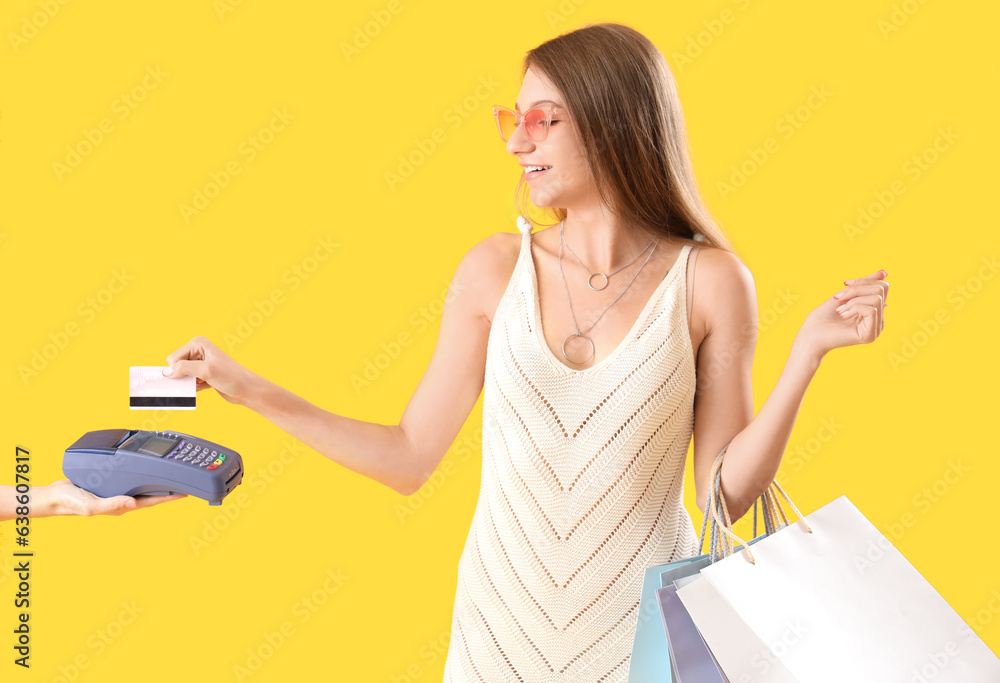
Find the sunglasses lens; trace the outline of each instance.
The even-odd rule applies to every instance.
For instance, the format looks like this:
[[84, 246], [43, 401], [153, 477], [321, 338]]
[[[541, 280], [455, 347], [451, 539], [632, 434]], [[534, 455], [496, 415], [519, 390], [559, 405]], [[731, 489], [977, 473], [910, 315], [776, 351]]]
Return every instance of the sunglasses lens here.
[[525, 130], [529, 138], [535, 141], [539, 141], [544, 140], [548, 132], [547, 115], [545, 111], [540, 109], [533, 109], [526, 113], [524, 119]]
[[512, 112], [504, 110], [497, 110], [496, 116], [503, 141], [508, 141], [516, 128], [516, 120], [515, 116]]

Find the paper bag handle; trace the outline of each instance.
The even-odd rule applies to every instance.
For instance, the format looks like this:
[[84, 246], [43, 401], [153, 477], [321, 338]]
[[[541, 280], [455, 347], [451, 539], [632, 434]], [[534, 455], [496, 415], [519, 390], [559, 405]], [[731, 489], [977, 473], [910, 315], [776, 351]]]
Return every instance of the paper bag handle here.
[[[721, 468], [724, 456], [729, 446], [728, 443], [718, 455], [710, 472], [709, 479], [711, 484], [704, 512], [699, 548], [703, 547], [710, 512], [712, 519], [710, 537], [709, 563], [713, 563], [736, 552], [734, 543], [741, 545], [751, 563], [755, 563], [755, 559], [749, 545], [732, 531], [733, 526], [724, 497], [721, 491]], [[753, 506], [754, 537], [757, 537], [757, 513], [758, 501], [761, 507], [766, 536], [790, 524], [778, 494], [785, 499], [809, 534], [812, 530], [797, 507], [777, 481], [773, 480]]]

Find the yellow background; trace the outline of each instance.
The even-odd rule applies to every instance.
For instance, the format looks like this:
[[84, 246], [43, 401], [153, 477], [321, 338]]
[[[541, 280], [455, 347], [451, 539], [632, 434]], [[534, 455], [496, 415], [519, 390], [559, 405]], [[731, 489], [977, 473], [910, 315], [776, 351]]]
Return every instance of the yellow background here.
[[[892, 287], [886, 328], [875, 344], [835, 350], [826, 357], [805, 397], [780, 479], [805, 513], [845, 493], [997, 652], [999, 592], [992, 529], [996, 481], [996, 315], [1000, 283], [979, 266], [997, 255], [995, 197], [997, 146], [994, 31], [1000, 12], [993, 4], [968, 2], [699, 2], [657, 8], [635, 1], [511, 2], [480, 7], [463, 2], [241, 3], [16, 1], [3, 3], [0, 55], [0, 256], [4, 301], [1, 483], [13, 483], [15, 445], [31, 449], [33, 483], [60, 479], [62, 450], [87, 430], [125, 427], [179, 430], [212, 439], [243, 453], [248, 477], [220, 509], [194, 498], [117, 518], [48, 518], [32, 524], [32, 669], [13, 666], [12, 522], [0, 524], [0, 669], [4, 680], [56, 681], [183, 680], [440, 680], [447, 645], [458, 562], [480, 486], [481, 401], [446, 458], [455, 468], [409, 500], [310, 451], [281, 460], [288, 437], [266, 420], [205, 391], [195, 412], [134, 412], [126, 404], [127, 366], [156, 364], [194, 335], [205, 334], [249, 368], [338, 415], [395, 425], [432, 354], [444, 289], [466, 249], [493, 232], [515, 232], [512, 196], [519, 169], [499, 140], [488, 106], [515, 102], [521, 58], [530, 47], [587, 22], [620, 21], [643, 31], [663, 51], [677, 78], [697, 173], [705, 198], [755, 276], [762, 324], [754, 372], [757, 411], [773, 387], [802, 318], [848, 279], [886, 267]], [[858, 236], [844, 230], [896, 180], [906, 189]], [[19, 371], [71, 322], [80, 328], [36, 375], [23, 379]], [[180, 213], [233, 160], [241, 171], [195, 216]], [[385, 180], [437, 127], [445, 136], [400, 184]], [[251, 160], [239, 147], [270, 124], [275, 107], [294, 116]], [[114, 127], [67, 173], [54, 168], [107, 117]], [[285, 297], [239, 344], [225, 344], [275, 288]], [[122, 268], [133, 279], [92, 317], [80, 314]], [[380, 353], [385, 366], [366, 387], [351, 384]], [[753, 172], [734, 193], [721, 186], [744, 161]], [[748, 159], [770, 137], [779, 148], [754, 169]], [[311, 263], [319, 238], [338, 244], [329, 259]], [[248, 650], [265, 654], [253, 675], [240, 679], [235, 667], [253, 664]], [[286, 621], [294, 629], [270, 654], [266, 644]], [[906, 165], [923, 153], [935, 158], [917, 178]], [[813, 86], [832, 93], [820, 107], [807, 108]], [[413, 339], [390, 358], [385, 348], [404, 331]], [[958, 136], [933, 155], [939, 127]], [[788, 138], [777, 124], [789, 114], [801, 123]], [[323, 589], [328, 570], [347, 578], [334, 591]], [[294, 287], [286, 272], [319, 265]], [[685, 501], [700, 526], [689, 475]], [[946, 478], [951, 461], [969, 470]], [[121, 108], [134, 89], [135, 108]], [[303, 599], [324, 600], [310, 612]]]

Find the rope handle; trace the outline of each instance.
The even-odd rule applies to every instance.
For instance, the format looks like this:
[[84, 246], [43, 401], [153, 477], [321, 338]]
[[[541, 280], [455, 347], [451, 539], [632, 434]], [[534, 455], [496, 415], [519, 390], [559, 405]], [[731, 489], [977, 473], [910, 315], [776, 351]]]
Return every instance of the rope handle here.
[[[718, 456], [713, 466], [713, 478], [716, 483], [712, 490], [713, 498], [718, 502], [712, 508], [714, 522], [720, 530], [724, 532], [727, 538], [723, 546], [723, 559], [735, 553], [736, 542], [743, 547], [745, 553], [751, 564], [755, 564], [755, 558], [747, 543], [733, 531], [733, 525], [724, 496], [721, 491], [721, 472], [722, 458]], [[723, 515], [721, 520], [718, 512], [721, 505]], [[710, 559], [710, 563], [714, 563], [718, 558]]]
[[814, 532], [802, 514], [781, 486], [776, 481], [772, 481], [772, 486], [783, 496], [798, 518], [798, 519], [809, 534]]
[[[706, 529], [710, 515], [712, 520], [709, 542], [709, 560], [710, 564], [735, 553], [735, 542], [743, 546], [743, 550], [751, 563], [755, 565], [755, 558], [748, 544], [735, 534], [724, 496], [721, 490], [721, 469], [724, 456], [729, 447], [728, 443], [718, 455], [709, 474], [710, 488], [704, 512], [699, 548], [703, 547]], [[757, 510], [759, 502], [765, 527], [765, 534], [770, 535], [791, 523], [782, 505], [779, 495], [788, 503], [808, 533], [813, 533], [812, 529], [792, 500], [776, 480], [772, 481], [753, 505], [753, 535], [757, 538]]]
[[[734, 538], [744, 545], [741, 539], [732, 532], [732, 524], [724, 498], [721, 494], [721, 467], [724, 455], [728, 447], [728, 443], [717, 457], [710, 472], [709, 479], [712, 483], [704, 512], [702, 529], [699, 542], [699, 548], [703, 547], [706, 529], [710, 516], [712, 520], [710, 539], [710, 562], [714, 563], [719, 557], [725, 557], [734, 552], [732, 544]], [[773, 504], [762, 496], [764, 521], [768, 534], [773, 533], [777, 525], [773, 521]], [[756, 538], [756, 515], [757, 501], [754, 503], [754, 535]], [[723, 519], [719, 519], [720, 507]], [[723, 533], [718, 532], [722, 529]]]
[[[728, 447], [728, 443], [717, 457], [710, 472], [709, 479], [711, 483], [704, 513], [702, 529], [699, 543], [699, 547], [703, 547], [708, 518], [712, 517], [709, 545], [710, 564], [723, 557], [727, 557], [735, 552], [734, 542], [738, 541], [746, 550], [753, 563], [753, 556], [745, 542], [731, 530], [733, 525], [728, 512], [728, 507], [721, 492], [721, 467], [724, 455]], [[770, 528], [771, 524], [765, 515], [765, 525]], [[765, 510], [769, 507], [765, 502]], [[756, 510], [754, 521], [756, 526]]]

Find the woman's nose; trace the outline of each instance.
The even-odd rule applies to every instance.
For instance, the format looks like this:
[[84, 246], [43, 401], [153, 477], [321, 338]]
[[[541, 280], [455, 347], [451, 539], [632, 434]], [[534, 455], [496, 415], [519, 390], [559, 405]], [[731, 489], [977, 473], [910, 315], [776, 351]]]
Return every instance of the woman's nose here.
[[523, 123], [515, 128], [506, 144], [506, 148], [509, 153], [515, 156], [519, 154], [532, 151], [534, 144], [527, 136]]

